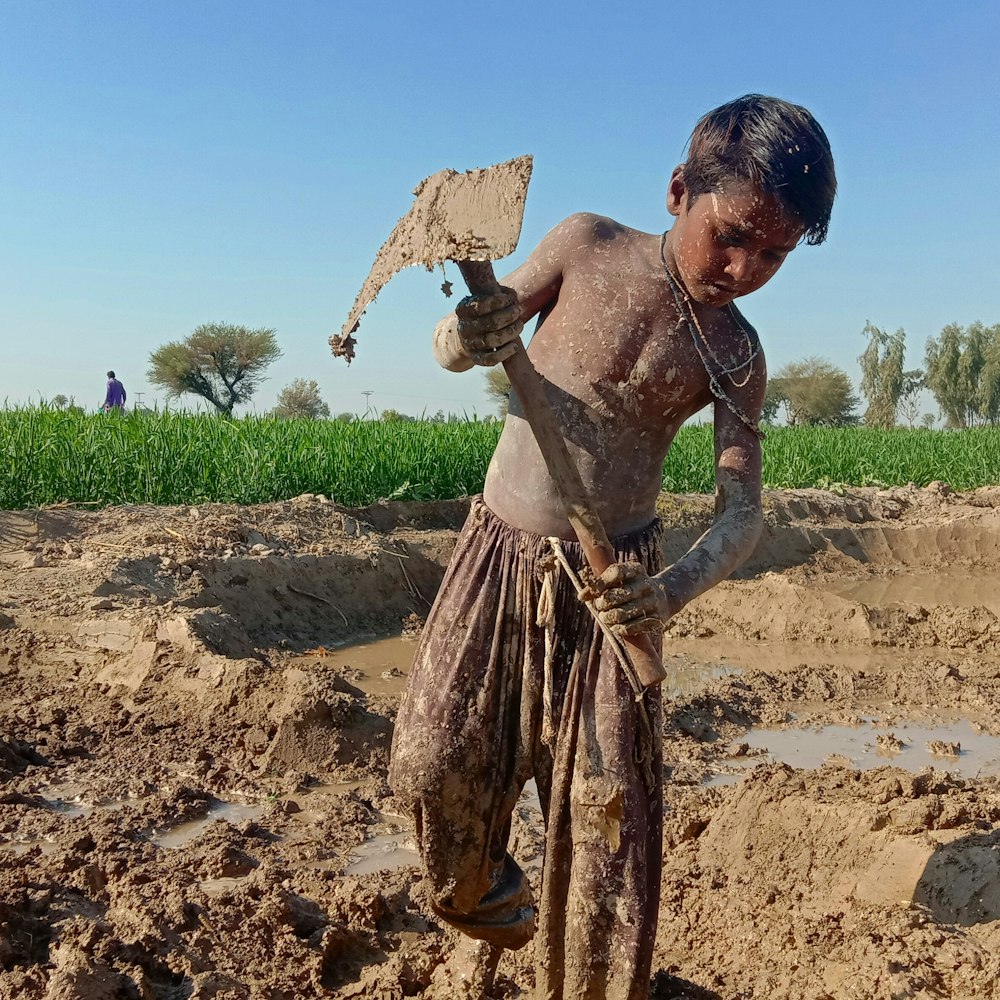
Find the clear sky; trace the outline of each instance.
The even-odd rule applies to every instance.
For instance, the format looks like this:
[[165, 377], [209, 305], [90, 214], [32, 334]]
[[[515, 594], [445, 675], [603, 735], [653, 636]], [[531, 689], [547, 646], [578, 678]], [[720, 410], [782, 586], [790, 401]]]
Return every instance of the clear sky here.
[[997, 234], [1000, 230], [1000, 55], [1000, 4], [993, 0], [813, 3], [518, 1], [464, 6], [372, 0], [362, 3], [241, 0], [9, 0], [0, 6], [0, 337], [0, 398], [14, 404], [62, 393], [89, 407], [103, 400], [105, 370], [114, 367], [132, 395], [163, 399], [145, 380], [150, 352], [211, 320], [275, 329], [284, 354], [257, 395], [255, 409], [269, 409], [281, 387], [297, 377], [316, 378], [333, 412], [364, 410], [366, 390], [377, 410], [490, 412], [480, 373], [455, 375], [437, 370], [429, 351], [429, 331], [448, 307], [437, 275], [414, 269], [394, 279], [362, 321], [358, 359], [350, 368], [328, 355], [327, 335], [338, 331], [382, 241], [409, 206], [414, 184], [441, 168], [468, 169], [530, 152], [536, 159], [519, 249], [498, 270], [516, 265], [549, 228], [574, 211], [594, 211], [652, 233], [666, 228], [665, 185], [696, 119], [707, 109], [748, 91], [774, 94], [810, 107], [831, 137], [841, 186], [827, 245], [796, 249], [774, 281], [740, 305], [762, 334], [771, 370], [808, 355], [824, 356], [857, 377], [864, 322], [907, 331], [909, 365], [920, 365], [926, 340], [949, 322], [1000, 322]]

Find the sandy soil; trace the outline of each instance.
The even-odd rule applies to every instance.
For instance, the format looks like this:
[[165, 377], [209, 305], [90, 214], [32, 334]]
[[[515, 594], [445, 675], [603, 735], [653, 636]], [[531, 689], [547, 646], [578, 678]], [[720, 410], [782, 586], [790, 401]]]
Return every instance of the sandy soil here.
[[[408, 834], [385, 780], [392, 727], [412, 644], [443, 572], [466, 504], [392, 504], [351, 511], [307, 495], [279, 505], [0, 512], [0, 998], [68, 1000], [432, 996], [453, 938], [430, 917]], [[748, 566], [677, 616], [668, 634], [663, 898], [652, 998], [986, 998], [1000, 995], [1000, 488], [960, 495], [931, 488], [768, 494], [766, 535]], [[711, 518], [707, 497], [662, 497], [669, 555], [683, 550]], [[526, 793], [513, 830], [518, 856], [537, 875], [541, 817]], [[494, 997], [530, 995], [533, 972], [528, 950], [503, 957]]]

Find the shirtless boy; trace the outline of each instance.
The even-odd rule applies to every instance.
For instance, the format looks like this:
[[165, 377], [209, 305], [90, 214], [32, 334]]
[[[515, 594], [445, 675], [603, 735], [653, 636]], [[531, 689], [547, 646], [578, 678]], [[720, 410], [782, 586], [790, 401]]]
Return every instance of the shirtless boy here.
[[[552, 568], [552, 537], [576, 569], [584, 562], [540, 453], [514, 393], [481, 499], [475, 500], [416, 654], [396, 728], [390, 777], [395, 792], [412, 808], [436, 915], [483, 945], [494, 966], [499, 950], [536, 940], [536, 996], [547, 1000], [647, 998], [659, 900], [662, 839], [660, 700], [655, 689], [637, 701], [609, 644], [564, 572]], [[660, 633], [672, 614], [731, 573], [751, 553], [761, 528], [761, 437], [758, 426], [767, 377], [757, 334], [733, 303], [766, 284], [797, 244], [824, 241], [837, 184], [828, 138], [807, 110], [773, 98], [749, 94], [704, 115], [693, 131], [687, 158], [671, 175], [666, 204], [674, 225], [661, 237], [590, 214], [573, 215], [552, 230], [496, 296], [466, 299], [435, 331], [434, 356], [449, 371], [496, 364], [508, 357], [525, 320], [540, 317], [527, 353], [548, 384], [547, 395], [619, 560], [584, 592], [606, 626], [619, 634]], [[665, 455], [683, 422], [711, 402], [714, 409], [716, 507], [713, 525], [681, 559], [663, 567], [655, 508]], [[512, 810], [526, 781], [535, 777], [546, 822], [546, 844], [540, 898], [535, 904], [526, 878], [507, 849]]]

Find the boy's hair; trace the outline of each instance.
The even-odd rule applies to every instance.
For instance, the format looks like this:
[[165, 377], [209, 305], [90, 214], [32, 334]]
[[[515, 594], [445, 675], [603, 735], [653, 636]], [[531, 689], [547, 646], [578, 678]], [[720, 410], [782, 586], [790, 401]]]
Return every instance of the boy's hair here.
[[776, 98], [749, 93], [705, 114], [698, 122], [692, 133], [683, 173], [690, 203], [701, 194], [719, 191], [733, 181], [747, 182], [776, 197], [786, 211], [803, 224], [806, 243], [816, 245], [825, 241], [836, 190], [836, 179], [832, 152], [825, 132], [807, 109]]
[[108, 371], [107, 373], [107, 377], [111, 379], [115, 379], [115, 372], [113, 371]]

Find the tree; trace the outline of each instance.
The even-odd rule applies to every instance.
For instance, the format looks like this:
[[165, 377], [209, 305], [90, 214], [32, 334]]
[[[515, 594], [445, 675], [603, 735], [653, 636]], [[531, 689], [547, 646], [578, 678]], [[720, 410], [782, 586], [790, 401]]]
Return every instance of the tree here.
[[924, 373], [919, 370], [903, 372], [903, 384], [900, 399], [896, 410], [906, 422], [908, 427], [912, 428], [917, 420], [920, 409], [919, 393], [925, 386]]
[[901, 328], [891, 335], [867, 322], [862, 334], [870, 339], [868, 345], [858, 360], [862, 370], [861, 391], [869, 403], [863, 419], [867, 425], [882, 428], [890, 428], [895, 425], [898, 404], [904, 392], [907, 374], [920, 376], [920, 372], [904, 373], [903, 368], [905, 353], [905, 331]]
[[388, 423], [415, 422], [416, 418], [391, 408], [382, 410], [380, 417], [381, 421]]
[[1000, 323], [987, 328], [978, 320], [965, 329], [955, 324], [944, 326], [939, 338], [928, 339], [925, 357], [927, 386], [932, 392], [944, 416], [947, 428], [957, 428], [1000, 423]]
[[775, 376], [768, 379], [760, 418], [762, 423], [770, 424], [774, 422], [780, 408], [787, 402], [783, 394], [782, 387]]
[[800, 361], [787, 364], [770, 380], [771, 393], [785, 406], [788, 425], [813, 425], [844, 426], [856, 424], [858, 419], [855, 410], [859, 403], [848, 374], [828, 361], [818, 357], [810, 357]]
[[57, 409], [64, 409], [70, 405], [71, 399], [63, 394], [58, 394], [52, 398], [51, 405]]
[[487, 395], [493, 400], [497, 407], [498, 415], [502, 418], [506, 417], [509, 404], [509, 398], [511, 386], [510, 381], [502, 365], [497, 365], [486, 369], [485, 376], [486, 385], [485, 390]]
[[272, 415], [281, 419], [330, 419], [330, 408], [321, 398], [317, 381], [298, 378], [281, 390], [277, 399], [277, 405], [272, 411]]
[[229, 416], [236, 405], [248, 402], [263, 380], [266, 369], [281, 356], [273, 329], [252, 329], [225, 323], [211, 323], [199, 326], [186, 340], [167, 343], [151, 354], [147, 377], [151, 383], [164, 389], [169, 397], [175, 398], [188, 393], [203, 397], [224, 415]]

